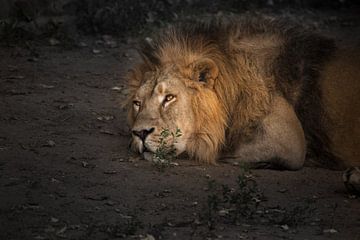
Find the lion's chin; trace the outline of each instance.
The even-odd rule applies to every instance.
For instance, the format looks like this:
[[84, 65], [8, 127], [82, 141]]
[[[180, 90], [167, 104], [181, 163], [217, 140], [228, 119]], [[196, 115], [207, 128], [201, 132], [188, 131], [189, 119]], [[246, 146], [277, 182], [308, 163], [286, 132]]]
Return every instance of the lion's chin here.
[[[150, 141], [143, 144], [144, 143], [133, 138], [133, 141], [131, 145], [131, 149], [136, 153], [137, 153], [144, 159], [149, 161], [153, 161], [154, 159], [154, 154], [157, 150], [159, 146], [153, 142]], [[177, 157], [180, 156], [186, 156], [186, 153], [185, 148], [186, 144], [184, 143], [175, 143], [175, 154]]]
[[[151, 145], [146, 143], [144, 145], [142, 141], [138, 141], [135, 139], [134, 138], [131, 144], [131, 149], [134, 153], [138, 153], [139, 154], [145, 158], [144, 156], [146, 155], [147, 156], [152, 156], [156, 150], [156, 147], [152, 147]], [[145, 157], [147, 158], [149, 157]]]
[[148, 151], [144, 152], [142, 154], [143, 159], [147, 160], [148, 161], [153, 161], [153, 156], [155, 155], [151, 152]]

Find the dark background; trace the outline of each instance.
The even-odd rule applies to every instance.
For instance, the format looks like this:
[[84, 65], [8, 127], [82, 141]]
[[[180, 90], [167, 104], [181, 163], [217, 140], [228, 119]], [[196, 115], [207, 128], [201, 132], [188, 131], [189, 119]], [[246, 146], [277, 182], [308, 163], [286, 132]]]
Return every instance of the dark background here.
[[121, 36], [131, 34], [137, 34], [150, 26], [161, 27], [170, 22], [191, 16], [197, 16], [207, 14], [237, 14], [249, 11], [259, 11], [272, 14], [292, 11], [313, 12], [325, 11], [325, 12], [350, 10], [357, 11], [360, 5], [360, 1], [354, 0], [255, 0], [231, 0], [227, 1], [215, 0], [146, 0], [125, 0], [121, 1], [109, 0], [0, 0], [0, 32], [2, 37], [16, 39], [33, 38], [41, 36], [49, 36], [71, 40], [76, 38], [76, 34], [94, 34], [103, 33]]

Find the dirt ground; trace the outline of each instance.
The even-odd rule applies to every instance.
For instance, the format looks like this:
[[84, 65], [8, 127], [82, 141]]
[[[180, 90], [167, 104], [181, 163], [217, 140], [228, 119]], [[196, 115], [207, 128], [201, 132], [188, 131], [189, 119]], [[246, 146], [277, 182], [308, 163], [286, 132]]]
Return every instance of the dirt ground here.
[[[341, 179], [342, 172], [323, 169], [305, 168], [299, 171], [253, 170], [252, 175], [258, 186], [250, 188], [262, 193], [256, 208], [251, 210], [251, 215], [241, 216], [235, 221], [230, 221], [227, 210], [220, 200], [211, 200], [213, 196], [221, 196], [221, 189], [208, 186], [215, 182], [218, 186], [225, 185], [236, 190], [236, 181], [241, 171], [240, 167], [227, 164], [215, 166], [202, 166], [190, 160], [177, 160], [178, 165], [159, 171], [149, 162], [139, 159], [128, 152], [129, 137], [125, 113], [120, 105], [126, 94], [124, 75], [137, 57], [132, 42], [115, 39], [116, 45], [107, 45], [99, 38], [83, 37], [81, 47], [65, 48], [52, 43], [35, 42], [1, 46], [0, 51], [0, 240], [22, 239], [210, 239], [360, 239], [360, 199], [347, 193]], [[339, 22], [331, 14], [323, 33], [335, 37], [340, 45], [359, 44], [359, 22]], [[212, 208], [214, 201], [219, 206]]]

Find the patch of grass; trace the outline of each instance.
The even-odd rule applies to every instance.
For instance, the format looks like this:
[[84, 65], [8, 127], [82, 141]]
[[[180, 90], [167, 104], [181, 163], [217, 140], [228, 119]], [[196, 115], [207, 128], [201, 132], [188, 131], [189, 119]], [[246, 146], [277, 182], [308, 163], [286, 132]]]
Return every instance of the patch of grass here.
[[230, 215], [234, 224], [240, 217], [244, 217], [251, 218], [258, 208], [259, 204], [263, 198], [262, 194], [258, 188], [257, 184], [253, 176], [248, 172], [242, 172], [238, 177], [236, 182], [238, 187], [235, 189], [231, 189], [226, 185], [222, 185], [223, 191], [223, 198], [229, 209], [231, 210]]
[[176, 152], [175, 143], [177, 143], [177, 139], [182, 135], [180, 128], [176, 128], [175, 132], [173, 132], [168, 129], [163, 129], [160, 134], [159, 141], [159, 145], [154, 154], [153, 155], [153, 160], [154, 164], [158, 169], [159, 170], [163, 171], [165, 168], [170, 166], [172, 161], [176, 158]]
[[290, 227], [297, 227], [306, 224], [307, 220], [313, 215], [315, 209], [311, 204], [311, 200], [295, 204], [289, 207], [284, 207], [280, 206], [274, 207], [265, 207], [261, 206], [261, 202], [267, 201], [261, 190], [259, 190], [257, 183], [249, 169], [243, 168], [236, 181], [234, 187], [224, 184], [220, 184], [213, 180], [208, 181], [208, 188], [209, 193], [206, 200], [201, 216], [202, 221], [210, 231], [215, 229], [217, 224], [234, 224], [238, 225], [242, 223], [251, 224], [270, 224], [271, 226], [276, 225], [286, 225]]
[[209, 181], [208, 186], [210, 193], [207, 198], [207, 205], [206, 205], [203, 217], [206, 222], [209, 230], [215, 229], [215, 224], [219, 221], [223, 221], [234, 224], [243, 218], [250, 219], [256, 212], [260, 203], [264, 198], [262, 192], [258, 188], [255, 180], [248, 169], [243, 169], [237, 179], [235, 189], [223, 184], [220, 186], [213, 180]]

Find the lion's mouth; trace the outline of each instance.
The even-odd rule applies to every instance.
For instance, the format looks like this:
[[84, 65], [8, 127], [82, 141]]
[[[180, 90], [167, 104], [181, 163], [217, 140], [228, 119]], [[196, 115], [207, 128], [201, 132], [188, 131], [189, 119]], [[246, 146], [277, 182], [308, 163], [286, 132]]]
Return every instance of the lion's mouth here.
[[154, 152], [151, 149], [151, 147], [147, 146], [148, 145], [143, 142], [141, 142], [139, 149], [138, 148], [140, 154], [145, 160], [152, 161], [153, 159]]

